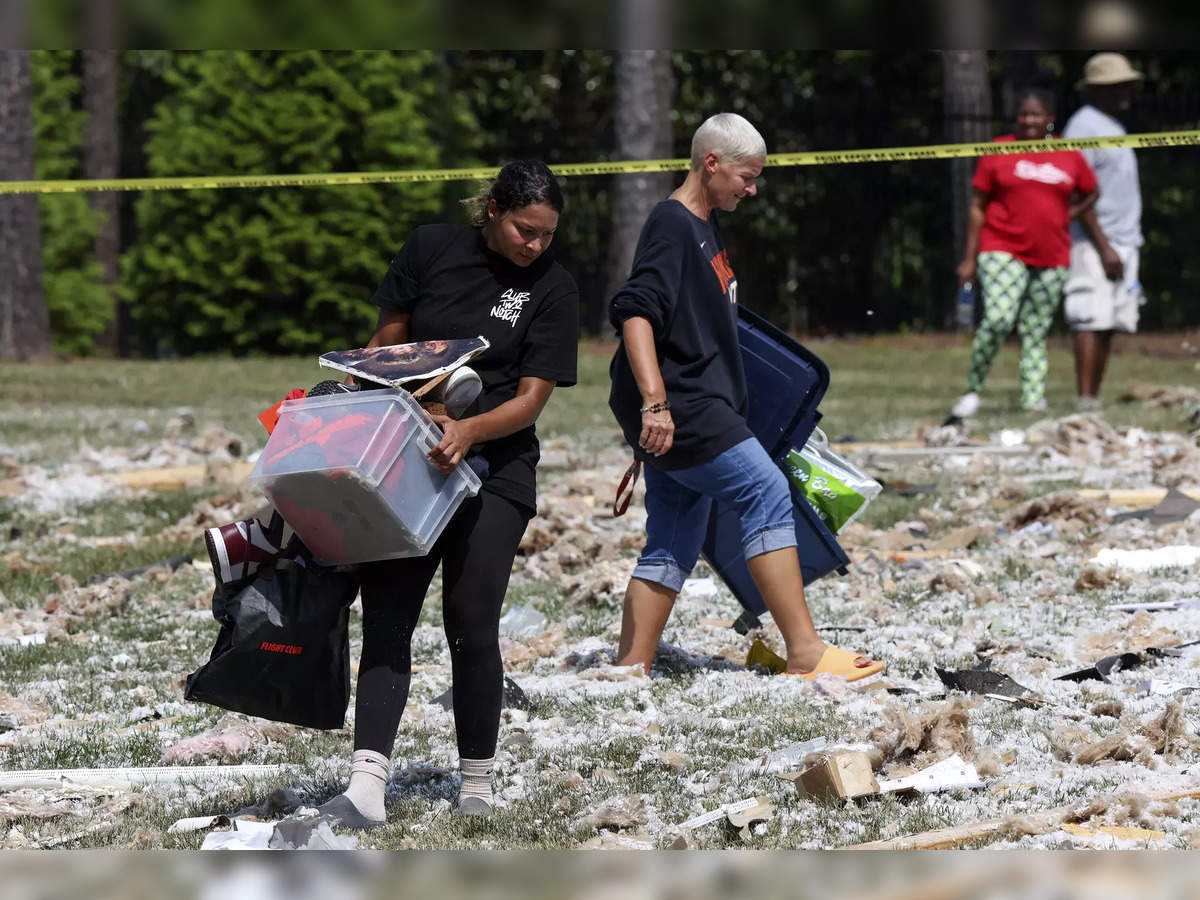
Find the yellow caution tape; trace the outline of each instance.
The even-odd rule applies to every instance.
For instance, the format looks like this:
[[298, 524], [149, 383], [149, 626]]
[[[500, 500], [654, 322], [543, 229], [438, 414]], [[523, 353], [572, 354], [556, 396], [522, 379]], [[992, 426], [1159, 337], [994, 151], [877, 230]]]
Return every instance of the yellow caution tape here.
[[[486, 180], [495, 177], [497, 167], [299, 174], [162, 177], [118, 179], [18, 181], [0, 181], [0, 194], [110, 191], [296, 187], [416, 183], [461, 180]], [[766, 166], [805, 166], [856, 163], [918, 161], [1019, 153], [1122, 148], [1145, 149], [1200, 145], [1200, 130], [1100, 137], [1006, 142], [978, 142], [908, 147], [786, 153], [767, 155]], [[551, 166], [558, 176], [579, 176], [663, 172], [689, 169], [689, 159], [664, 159], [563, 164]]]

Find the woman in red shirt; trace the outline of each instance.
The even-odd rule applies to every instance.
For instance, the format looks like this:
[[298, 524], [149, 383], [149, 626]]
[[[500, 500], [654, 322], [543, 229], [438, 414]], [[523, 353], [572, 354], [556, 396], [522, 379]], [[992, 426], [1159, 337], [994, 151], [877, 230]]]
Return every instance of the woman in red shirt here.
[[[1094, 205], [1098, 194], [1096, 177], [1078, 151], [1052, 151], [981, 156], [972, 182], [974, 193], [969, 210], [964, 259], [956, 269], [960, 286], [979, 279], [984, 310], [973, 341], [966, 393], [958, 399], [952, 413], [961, 419], [975, 414], [980, 406], [978, 394], [1001, 344], [1015, 325], [1021, 338], [1020, 371], [1022, 410], [1044, 410], [1047, 369], [1046, 338], [1066, 280], [1070, 253], [1068, 223]], [[1053, 127], [1054, 107], [1051, 94], [1038, 88], [1021, 92], [1016, 119], [1017, 133], [998, 137], [996, 141], [1047, 140]]]

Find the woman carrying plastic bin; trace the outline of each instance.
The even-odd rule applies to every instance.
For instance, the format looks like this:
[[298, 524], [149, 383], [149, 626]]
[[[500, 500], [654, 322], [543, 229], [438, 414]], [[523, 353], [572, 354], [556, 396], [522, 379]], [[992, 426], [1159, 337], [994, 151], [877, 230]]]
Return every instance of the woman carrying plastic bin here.
[[610, 405], [637, 458], [646, 464], [647, 542], [626, 590], [618, 659], [620, 665], [641, 664], [648, 673], [678, 591], [699, 557], [714, 499], [731, 504], [739, 513], [748, 568], [787, 644], [787, 672], [809, 678], [826, 671], [854, 680], [879, 672], [884, 664], [822, 643], [814, 628], [806, 604], [796, 544], [792, 501], [787, 479], [746, 425], [747, 395], [736, 328], [736, 280], [726, 253], [714, 210], [733, 211], [742, 199], [754, 196], [766, 154], [765, 140], [745, 118], [726, 112], [707, 119], [692, 137], [691, 169], [682, 185], [654, 208], [642, 230], [629, 279], [611, 300], [610, 319], [623, 338], [611, 365]]
[[[959, 286], [978, 280], [982, 295], [982, 317], [973, 339], [966, 393], [956, 401], [951, 415], [960, 419], [976, 415], [980, 405], [979, 393], [1001, 344], [1016, 325], [1021, 341], [1020, 362], [1021, 408], [1030, 411], [1046, 410], [1045, 389], [1048, 367], [1046, 337], [1061, 299], [1070, 257], [1069, 223], [1093, 206], [1098, 195], [1096, 178], [1082, 155], [1074, 150], [983, 156], [979, 161], [972, 183], [974, 191], [968, 214], [964, 258], [957, 268]], [[1020, 93], [1016, 118], [1017, 133], [996, 138], [998, 142], [1048, 139], [1053, 129], [1054, 105], [1051, 93], [1033, 87]]]
[[362, 565], [363, 646], [357, 685], [353, 755], [349, 788], [319, 809], [347, 827], [370, 828], [386, 823], [384, 793], [391, 774], [390, 758], [410, 685], [410, 643], [429, 585], [440, 563], [443, 582], [443, 618], [452, 664], [454, 713], [462, 783], [455, 808], [460, 814], [485, 815], [493, 810], [492, 774], [504, 683], [497, 627], [513, 561], [528, 521], [536, 514], [535, 469], [540, 453], [533, 425], [555, 387], [575, 384], [578, 331], [578, 291], [572, 278], [548, 253], [563, 206], [562, 194], [550, 169], [538, 161], [508, 163], [476, 203], [476, 226], [432, 225], [416, 228], [394, 259], [372, 301], [381, 308], [371, 347], [426, 340], [486, 337], [491, 347], [471, 362], [482, 382], [482, 394], [460, 419], [433, 416], [445, 435], [428, 457], [443, 474], [454, 470], [471, 451], [481, 453], [487, 465], [479, 495], [464, 502], [427, 556], [370, 563]]

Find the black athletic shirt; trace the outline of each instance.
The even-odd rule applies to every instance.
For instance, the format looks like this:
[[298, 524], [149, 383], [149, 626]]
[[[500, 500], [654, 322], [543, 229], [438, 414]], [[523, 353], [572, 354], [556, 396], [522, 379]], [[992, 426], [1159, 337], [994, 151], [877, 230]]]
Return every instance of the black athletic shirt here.
[[[393, 260], [372, 301], [382, 309], [411, 314], [410, 337], [412, 341], [485, 337], [491, 346], [468, 364], [479, 374], [483, 387], [479, 400], [464, 415], [486, 412], [515, 397], [519, 378], [533, 375], [566, 387], [575, 384], [578, 334], [578, 291], [573, 278], [546, 252], [529, 267], [520, 267], [487, 248], [480, 228], [451, 225], [429, 225], [416, 228]], [[483, 489], [511, 500], [536, 513], [535, 467], [541, 454], [533, 425], [509, 436], [475, 446], [488, 458], [489, 470]]]
[[726, 254], [715, 214], [705, 222], [676, 200], [668, 199], [655, 205], [640, 234], [630, 278], [611, 300], [610, 319], [619, 334], [624, 321], [634, 317], [646, 318], [652, 325], [659, 363], [675, 427], [673, 447], [662, 457], [647, 456], [637, 445], [642, 426], [642, 400], [622, 341], [612, 361], [610, 406], [637, 457], [662, 470], [687, 468], [710, 460], [752, 435], [746, 423], [747, 393], [737, 333], [736, 280]]

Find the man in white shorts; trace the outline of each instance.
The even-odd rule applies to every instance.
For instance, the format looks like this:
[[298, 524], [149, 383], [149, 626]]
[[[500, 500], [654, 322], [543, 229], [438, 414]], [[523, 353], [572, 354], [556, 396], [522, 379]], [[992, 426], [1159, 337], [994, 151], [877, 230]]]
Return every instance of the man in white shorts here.
[[[1143, 297], [1138, 274], [1142, 206], [1136, 156], [1131, 148], [1085, 149], [1081, 151], [1097, 177], [1100, 193], [1096, 204], [1071, 225], [1072, 246], [1068, 279], [1065, 289], [1064, 317], [1073, 334], [1079, 409], [1099, 409], [1098, 395], [1114, 331], [1135, 333]], [[1072, 115], [1063, 133], [1064, 138], [1101, 137], [1128, 133], [1116, 116], [1129, 107], [1135, 85], [1143, 78], [1121, 54], [1107, 52], [1094, 55], [1085, 63], [1083, 79], [1076, 85], [1083, 90], [1087, 103]]]

